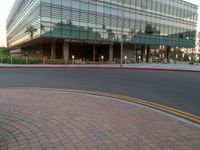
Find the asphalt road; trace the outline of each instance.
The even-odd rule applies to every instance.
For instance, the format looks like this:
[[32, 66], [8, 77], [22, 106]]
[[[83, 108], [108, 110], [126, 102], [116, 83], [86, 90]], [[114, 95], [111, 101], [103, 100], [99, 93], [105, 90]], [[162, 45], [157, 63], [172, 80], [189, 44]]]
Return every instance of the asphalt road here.
[[162, 104], [185, 111], [196, 115], [200, 115], [200, 73], [167, 72], [161, 71], [147, 71], [125, 70], [117, 70], [95, 69], [0, 69], [0, 88], [11, 87], [33, 87], [56, 88], [78, 89], [85, 90], [91, 90], [114, 93], [143, 99], [155, 102]]

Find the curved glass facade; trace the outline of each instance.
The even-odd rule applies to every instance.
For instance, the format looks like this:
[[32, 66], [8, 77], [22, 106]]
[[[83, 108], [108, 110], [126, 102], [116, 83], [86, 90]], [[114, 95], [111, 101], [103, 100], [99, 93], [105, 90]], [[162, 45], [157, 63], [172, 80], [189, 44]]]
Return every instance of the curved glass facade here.
[[103, 40], [115, 42], [119, 42], [121, 39], [121, 26], [124, 27], [123, 37], [125, 42], [148, 44], [160, 44], [184, 47], [194, 47], [195, 42], [197, 15], [197, 6], [191, 4], [180, 0], [127, 0], [124, 4], [124, 8], [123, 19], [121, 14], [122, 8], [122, 0], [41, 0], [41, 23], [45, 29], [42, 32], [42, 36], [57, 37], [90, 40]]
[[[34, 34], [33, 38], [41, 37], [69, 39], [102, 42], [120, 42], [122, 38], [121, 29], [123, 25], [123, 38], [126, 43], [130, 43], [156, 45], [168, 45], [172, 47], [178, 46], [181, 47], [194, 47], [195, 45], [196, 28], [197, 18], [197, 6], [182, 0], [123, 0], [124, 4], [122, 5], [122, 0], [30, 0], [16, 0], [12, 10], [7, 20], [8, 44], [11, 47], [29, 40], [31, 40], [29, 34], [25, 33], [26, 27], [32, 25], [38, 30]], [[122, 12], [122, 6], [124, 11]]]
[[38, 30], [34, 33], [34, 38], [38, 37], [41, 35], [40, 32], [40, 0], [16, 0], [10, 13], [7, 20], [7, 38], [8, 46], [11, 47], [22, 43], [26, 41], [30, 40], [30, 35], [27, 33], [25, 33], [27, 27], [32, 25], [33, 26]]

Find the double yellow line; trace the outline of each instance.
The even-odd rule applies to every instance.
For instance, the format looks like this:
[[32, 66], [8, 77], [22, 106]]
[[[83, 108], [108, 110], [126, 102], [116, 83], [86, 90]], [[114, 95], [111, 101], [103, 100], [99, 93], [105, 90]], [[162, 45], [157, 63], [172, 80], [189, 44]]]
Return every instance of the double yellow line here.
[[198, 123], [200, 123], [200, 116], [195, 115], [185, 112], [184, 111], [173, 108], [160, 104], [153, 102], [148, 101], [136, 98], [120, 95], [109, 93], [93, 91], [81, 90], [67, 89], [69, 90], [60, 90], [60, 89], [56, 91], [59, 91], [70, 92], [84, 94], [88, 94], [92, 95], [101, 96], [107, 97], [114, 98], [127, 101], [130, 102], [136, 103], [141, 105], [149, 107], [166, 112], [179, 117], [192, 121]]
[[34, 90], [45, 90], [53, 92], [69, 92], [82, 94], [86, 94], [100, 96], [113, 98], [122, 100], [135, 103], [138, 104], [149, 107], [174, 115], [191, 121], [196, 123], [200, 124], [200, 116], [194, 115], [184, 111], [173, 108], [160, 104], [153, 102], [148, 101], [136, 98], [126, 96], [110, 93], [101, 92], [95, 91], [82, 90], [70, 89], [63, 89], [45, 88], [10, 88], [5, 90], [15, 90], [22, 89], [27, 91]]

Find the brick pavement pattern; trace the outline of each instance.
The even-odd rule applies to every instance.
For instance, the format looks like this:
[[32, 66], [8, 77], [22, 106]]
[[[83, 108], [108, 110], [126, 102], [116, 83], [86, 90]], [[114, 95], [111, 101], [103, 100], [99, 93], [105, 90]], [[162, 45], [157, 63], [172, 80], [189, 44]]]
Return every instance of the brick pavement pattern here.
[[110, 98], [87, 95], [54, 91], [31, 89], [33, 90], [27, 90], [17, 89], [13, 90], [5, 89], [0, 89], [0, 150], [200, 150], [200, 128], [171, 117], [149, 109], [117, 100], [110, 99]]

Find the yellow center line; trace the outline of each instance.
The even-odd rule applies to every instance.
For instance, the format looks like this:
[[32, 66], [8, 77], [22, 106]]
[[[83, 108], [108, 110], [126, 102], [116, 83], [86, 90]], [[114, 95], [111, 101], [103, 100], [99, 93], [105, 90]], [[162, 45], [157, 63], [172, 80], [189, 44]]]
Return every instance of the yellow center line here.
[[70, 90], [68, 91], [75, 92], [88, 94], [92, 94], [104, 96], [115, 98], [122, 99], [122, 100], [131, 101], [137, 103], [141, 103], [146, 105], [150, 105], [155, 107], [160, 108], [167, 110], [173, 111], [179, 113], [190, 116], [191, 117], [198, 119], [200, 119], [200, 116], [198, 116], [182, 111], [174, 108], [168, 107], [167, 106], [152, 102], [136, 98], [134, 98], [126, 96], [119, 95], [115, 94], [100, 92], [93, 91], [77, 90]]
[[93, 91], [79, 90], [74, 90], [70, 89], [72, 90], [63, 90], [67, 92], [72, 92], [86, 94], [91, 94], [95, 95], [108, 97], [115, 98], [128, 101], [131, 102], [138, 103], [136, 104], [141, 104], [147, 106], [153, 107], [153, 108], [161, 110], [167, 112], [171, 114], [174, 114], [185, 118], [196, 122], [200, 123], [200, 116], [197, 116], [180, 110], [172, 108], [156, 103], [147, 101], [140, 99], [130, 97], [126, 96], [119, 95], [115, 94], [100, 92]]
[[[141, 99], [126, 96], [110, 93], [101, 92], [95, 91], [82, 90], [72, 89], [64, 89], [46, 88], [26, 88], [22, 87], [24, 88], [19, 88], [17, 89], [22, 89], [28, 91], [32, 90], [33, 89], [44, 90], [61, 92], [70, 92], [83, 94], [87, 94], [101, 96], [107, 97], [114, 98], [127, 101], [132, 102], [139, 104], [156, 109], [169, 113], [174, 115], [179, 116], [188, 120], [194, 121], [195, 122], [200, 123], [200, 116], [194, 115], [184, 111], [173, 108], [160, 104], [153, 102], [148, 101]], [[11, 88], [8, 90], [12, 89], [15, 90], [15, 88]]]

